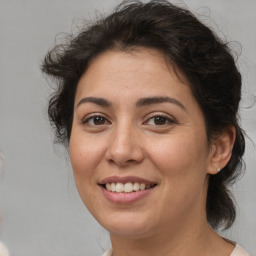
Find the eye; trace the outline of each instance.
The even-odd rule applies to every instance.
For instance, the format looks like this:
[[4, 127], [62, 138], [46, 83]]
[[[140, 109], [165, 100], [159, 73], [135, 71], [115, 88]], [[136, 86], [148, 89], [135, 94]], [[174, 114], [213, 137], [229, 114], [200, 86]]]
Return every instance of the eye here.
[[154, 126], [162, 126], [167, 125], [173, 123], [175, 123], [175, 121], [168, 117], [160, 115], [156, 115], [152, 117], [146, 121], [146, 124]]
[[107, 119], [99, 115], [94, 115], [96, 116], [92, 116], [88, 118], [83, 121], [83, 124], [86, 124], [90, 126], [100, 126], [105, 125], [110, 123]]

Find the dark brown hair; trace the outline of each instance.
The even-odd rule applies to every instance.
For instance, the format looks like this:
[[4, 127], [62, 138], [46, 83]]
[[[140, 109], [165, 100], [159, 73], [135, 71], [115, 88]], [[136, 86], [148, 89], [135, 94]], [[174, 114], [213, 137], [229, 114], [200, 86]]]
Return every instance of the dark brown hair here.
[[46, 56], [42, 65], [42, 71], [57, 80], [57, 87], [49, 102], [48, 110], [49, 118], [55, 128], [57, 141], [67, 146], [70, 138], [73, 116], [73, 107], [77, 84], [81, 76], [86, 70], [91, 60], [101, 53], [110, 49], [131, 50], [137, 47], [144, 47], [157, 49], [161, 51], [167, 60], [183, 73], [190, 83], [191, 89], [204, 114], [208, 138], [209, 142], [226, 127], [233, 126], [236, 131], [236, 138], [231, 159], [223, 170], [216, 175], [210, 176], [208, 189], [206, 210], [208, 222], [215, 230], [219, 227], [229, 228], [235, 220], [236, 213], [232, 196], [228, 188], [241, 173], [242, 161], [245, 145], [243, 132], [239, 126], [237, 113], [241, 94], [241, 76], [226, 42], [222, 42], [210, 29], [199, 21], [190, 11], [176, 6], [166, 1], [157, 0], [146, 3], [139, 1], [126, 1], [117, 7], [112, 14], [99, 20], [86, 27], [76, 36], [71, 38], [68, 44], [61, 44], [54, 47]]

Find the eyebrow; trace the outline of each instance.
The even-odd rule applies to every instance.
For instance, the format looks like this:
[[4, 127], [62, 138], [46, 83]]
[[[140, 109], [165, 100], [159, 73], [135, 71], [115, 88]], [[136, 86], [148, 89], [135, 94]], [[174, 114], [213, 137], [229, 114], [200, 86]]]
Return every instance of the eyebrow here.
[[137, 107], [142, 107], [155, 104], [162, 103], [170, 103], [174, 104], [178, 106], [184, 110], [187, 111], [187, 110], [183, 104], [179, 101], [173, 98], [167, 97], [157, 96], [159, 97], [152, 97], [142, 98], [137, 101], [136, 104]]
[[112, 105], [109, 101], [103, 98], [93, 97], [87, 97], [82, 99], [78, 102], [77, 106], [78, 108], [81, 104], [85, 103], [90, 102], [88, 103], [93, 103], [100, 106], [105, 107], [111, 107]]
[[[170, 103], [174, 104], [178, 106], [184, 110], [187, 111], [187, 110], [183, 104], [179, 101], [173, 98], [160, 96], [156, 96], [158, 97], [148, 97], [139, 99], [136, 103], [136, 107], [142, 107], [156, 104], [163, 103]], [[78, 102], [77, 106], [78, 108], [81, 104], [88, 103], [93, 103], [102, 107], [111, 107], [112, 105], [113, 104], [109, 101], [103, 98], [93, 97], [85, 97]]]

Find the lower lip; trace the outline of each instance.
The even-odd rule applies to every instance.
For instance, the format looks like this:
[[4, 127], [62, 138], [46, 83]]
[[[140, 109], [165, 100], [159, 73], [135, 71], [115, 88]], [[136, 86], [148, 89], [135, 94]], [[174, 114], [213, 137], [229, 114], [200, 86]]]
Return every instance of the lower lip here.
[[127, 204], [132, 203], [141, 199], [145, 197], [151, 193], [155, 188], [155, 187], [150, 188], [145, 190], [140, 190], [136, 192], [124, 193], [118, 193], [109, 191], [105, 188], [101, 186], [101, 187], [103, 194], [110, 202], [118, 204]]

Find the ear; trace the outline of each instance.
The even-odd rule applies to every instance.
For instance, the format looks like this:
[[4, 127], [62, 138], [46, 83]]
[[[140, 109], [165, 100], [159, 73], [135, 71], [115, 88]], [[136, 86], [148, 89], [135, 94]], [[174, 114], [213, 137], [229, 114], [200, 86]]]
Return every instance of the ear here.
[[230, 126], [226, 128], [217, 136], [217, 138], [212, 141], [211, 146], [211, 150], [209, 156], [210, 157], [209, 162], [207, 173], [210, 174], [217, 174], [220, 170], [224, 168], [229, 161], [231, 157], [234, 144], [236, 136], [236, 132], [234, 126]]

